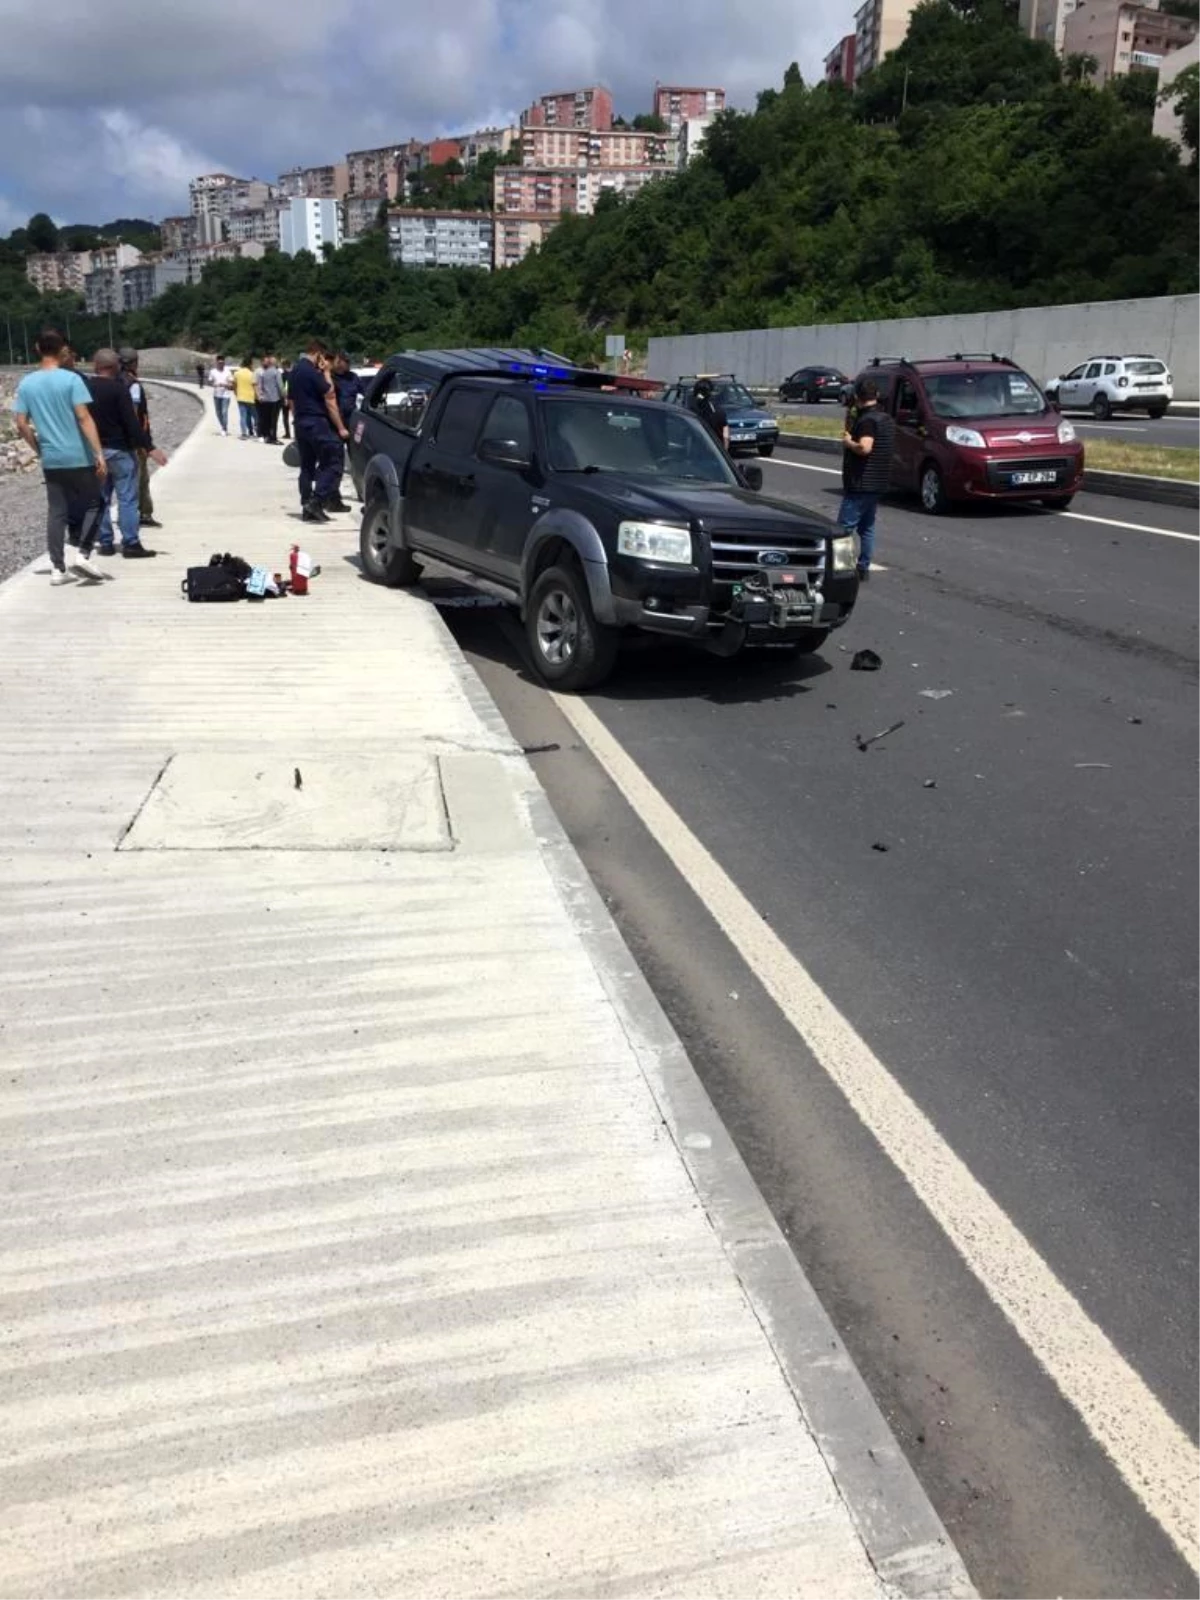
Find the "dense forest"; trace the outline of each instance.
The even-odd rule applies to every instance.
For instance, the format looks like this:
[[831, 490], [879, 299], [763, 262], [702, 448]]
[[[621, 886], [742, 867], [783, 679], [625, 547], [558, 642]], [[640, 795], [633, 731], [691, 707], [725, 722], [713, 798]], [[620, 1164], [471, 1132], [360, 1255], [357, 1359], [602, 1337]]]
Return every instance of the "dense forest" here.
[[541, 249], [516, 268], [500, 272], [400, 269], [389, 264], [384, 236], [375, 232], [318, 262], [308, 256], [215, 264], [195, 286], [174, 288], [147, 310], [125, 319], [125, 336], [142, 345], [180, 343], [232, 351], [292, 348], [314, 328], [361, 356], [413, 345], [503, 341], [546, 345], [582, 359], [598, 355], [607, 331], [623, 330], [636, 344], [652, 333], [786, 325], [1196, 291], [1197, 285], [1196, 72], [1177, 80], [1191, 150], [1183, 155], [1151, 134], [1156, 78], [1140, 72], [1100, 90], [1087, 81], [1088, 60], [1066, 60], [1019, 33], [1005, 0], [922, 0], [905, 41], [852, 95], [837, 86], [806, 87], [795, 67], [747, 113], [725, 112], [713, 123], [702, 155], [677, 177], [650, 185], [630, 201], [606, 197], [591, 217], [566, 217]]

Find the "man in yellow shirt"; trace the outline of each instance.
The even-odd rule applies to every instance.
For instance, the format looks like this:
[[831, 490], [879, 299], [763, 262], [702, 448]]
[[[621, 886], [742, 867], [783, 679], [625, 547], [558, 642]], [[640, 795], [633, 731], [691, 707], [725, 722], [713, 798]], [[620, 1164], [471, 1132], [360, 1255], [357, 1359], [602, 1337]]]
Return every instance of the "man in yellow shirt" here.
[[239, 411], [240, 438], [244, 440], [256, 437], [257, 433], [256, 406], [257, 399], [255, 374], [253, 368], [253, 357], [248, 354], [234, 373], [234, 389]]

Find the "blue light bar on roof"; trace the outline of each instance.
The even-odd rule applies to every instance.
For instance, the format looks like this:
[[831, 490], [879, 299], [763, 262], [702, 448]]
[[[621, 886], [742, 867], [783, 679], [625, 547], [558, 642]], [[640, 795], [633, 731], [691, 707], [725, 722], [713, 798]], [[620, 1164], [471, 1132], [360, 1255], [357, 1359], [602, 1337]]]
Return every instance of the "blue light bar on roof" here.
[[507, 369], [513, 372], [528, 374], [533, 376], [563, 379], [569, 378], [572, 374], [571, 369], [555, 367], [535, 363], [511, 362]]

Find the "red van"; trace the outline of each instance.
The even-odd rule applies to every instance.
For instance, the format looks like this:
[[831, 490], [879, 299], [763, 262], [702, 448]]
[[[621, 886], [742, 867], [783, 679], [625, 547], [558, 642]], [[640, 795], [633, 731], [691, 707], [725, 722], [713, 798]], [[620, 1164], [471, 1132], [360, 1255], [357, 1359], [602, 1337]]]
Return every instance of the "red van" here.
[[959, 355], [919, 360], [877, 358], [858, 376], [876, 381], [880, 404], [897, 423], [890, 486], [918, 493], [925, 511], [939, 515], [955, 500], [1037, 500], [1054, 509], [1065, 509], [1082, 484], [1085, 451], [1073, 425], [1055, 410], [1034, 380], [1012, 361], [997, 355]]

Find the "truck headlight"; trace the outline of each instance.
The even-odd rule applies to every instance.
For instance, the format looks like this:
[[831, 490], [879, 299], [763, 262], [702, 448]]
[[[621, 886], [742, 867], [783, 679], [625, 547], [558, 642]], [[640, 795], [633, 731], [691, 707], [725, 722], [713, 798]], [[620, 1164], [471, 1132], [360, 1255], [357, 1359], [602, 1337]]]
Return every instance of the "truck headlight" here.
[[1057, 431], [1057, 439], [1060, 444], [1067, 444], [1075, 441], [1077, 437], [1076, 429], [1072, 423], [1064, 420], [1059, 423]]
[[635, 521], [624, 521], [619, 524], [617, 546], [619, 553], [629, 556], [663, 563], [687, 565], [692, 564], [692, 538], [688, 528], [674, 525]]
[[833, 538], [830, 542], [832, 560], [831, 564], [833, 572], [848, 572], [856, 569], [859, 555], [860, 543], [857, 533]]
[[946, 428], [946, 438], [948, 442], [961, 446], [981, 449], [986, 448], [986, 442], [982, 434], [975, 430], [957, 425], [951, 425]]

